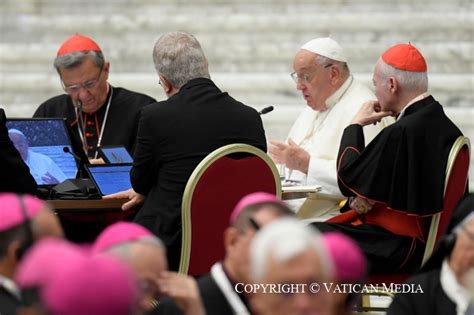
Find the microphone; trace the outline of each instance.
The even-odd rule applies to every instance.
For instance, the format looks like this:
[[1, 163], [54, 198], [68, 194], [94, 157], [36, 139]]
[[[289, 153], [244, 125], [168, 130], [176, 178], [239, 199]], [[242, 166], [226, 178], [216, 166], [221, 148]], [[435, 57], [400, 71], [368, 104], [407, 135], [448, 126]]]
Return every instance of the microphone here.
[[66, 153], [70, 154], [75, 160], [78, 164], [78, 172], [79, 178], [82, 178], [82, 173], [83, 163], [84, 165], [83, 161], [78, 155], [71, 151], [69, 147], [68, 146], [64, 146], [63, 148], [63, 152]]
[[82, 159], [77, 155], [73, 152], [72, 152], [68, 146], [64, 146], [63, 148], [63, 152], [66, 153], [68, 153], [72, 155], [74, 159], [80, 163], [82, 162]]
[[85, 127], [83, 116], [82, 106], [82, 102], [78, 99], [76, 101], [76, 117], [78, 120], [78, 124], [80, 136], [83, 145], [83, 149], [87, 156], [87, 154], [88, 154], [86, 142]]
[[260, 114], [258, 115], [263, 115], [268, 113], [274, 110], [274, 107], [273, 106], [269, 106], [262, 109], [262, 110], [258, 112]]

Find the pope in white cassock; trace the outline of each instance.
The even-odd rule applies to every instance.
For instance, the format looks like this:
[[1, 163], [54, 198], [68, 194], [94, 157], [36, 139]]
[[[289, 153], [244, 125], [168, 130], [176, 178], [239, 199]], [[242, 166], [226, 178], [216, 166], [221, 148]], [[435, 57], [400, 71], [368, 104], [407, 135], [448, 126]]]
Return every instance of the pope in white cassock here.
[[[301, 207], [302, 200], [294, 202], [292, 206], [299, 209], [298, 215], [303, 218], [318, 217], [322, 220], [337, 214], [339, 202], [345, 198], [340, 192], [337, 182], [336, 162], [340, 141], [344, 128], [348, 126], [359, 109], [366, 101], [375, 99], [373, 92], [367, 87], [356, 80], [351, 73], [347, 64], [347, 59], [340, 45], [331, 38], [316, 38], [303, 45], [296, 55], [293, 62], [294, 71], [291, 75], [306, 101], [308, 106], [301, 113], [293, 125], [288, 136], [286, 143], [275, 141], [270, 141], [269, 152], [275, 163], [286, 164], [287, 170], [287, 179], [296, 180], [309, 185], [322, 185], [322, 191], [317, 194], [311, 194]], [[387, 125], [392, 122], [393, 118], [385, 118], [381, 123], [364, 127], [365, 143], [369, 142]]]
[[8, 132], [9, 136], [15, 147], [19, 152], [24, 161], [29, 168], [30, 172], [37, 184], [42, 185], [46, 184], [47, 185], [57, 184], [67, 179], [67, 177], [51, 158], [43, 154], [35, 152], [30, 148], [26, 136], [20, 130], [11, 128]]

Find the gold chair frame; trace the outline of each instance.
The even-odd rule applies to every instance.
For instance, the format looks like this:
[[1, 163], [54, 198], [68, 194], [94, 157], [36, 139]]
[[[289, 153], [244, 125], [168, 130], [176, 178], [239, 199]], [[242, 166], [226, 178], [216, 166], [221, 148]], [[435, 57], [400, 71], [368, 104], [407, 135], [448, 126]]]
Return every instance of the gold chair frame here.
[[[460, 152], [464, 146], [467, 146], [470, 158], [471, 147], [469, 138], [464, 136], [459, 136], [453, 144], [449, 153], [445, 175], [445, 179], [443, 196], [445, 195], [451, 173], [455, 162]], [[442, 212], [440, 212], [432, 216], [431, 220], [423, 257], [421, 267], [425, 264], [432, 255], [436, 242], [438, 230]], [[365, 311], [386, 311], [388, 308], [380, 307], [370, 307], [370, 296], [374, 295], [394, 297], [393, 293], [381, 290], [374, 290], [370, 292], [362, 295], [361, 303], [356, 312]], [[466, 187], [467, 181], [466, 177], [466, 183], [464, 183], [464, 187]], [[469, 171], [470, 164], [467, 171]]]
[[259, 149], [250, 145], [238, 143], [224, 146], [212, 152], [200, 162], [191, 175], [187, 183], [183, 194], [182, 205], [182, 236], [181, 255], [179, 269], [179, 273], [188, 274], [192, 238], [191, 209], [192, 198], [196, 187], [205, 171], [216, 161], [225, 156], [235, 153], [248, 153], [258, 157], [264, 161], [271, 170], [275, 181], [276, 193], [277, 197], [281, 198], [281, 183], [278, 170], [274, 162], [266, 153]]
[[[465, 145], [467, 147], [470, 158], [471, 147], [469, 138], [463, 136], [459, 136], [454, 143], [449, 154], [448, 159], [445, 178], [444, 190], [443, 195], [445, 195], [448, 184], [449, 179], [456, 159], [459, 153]], [[433, 252], [436, 242], [437, 234], [441, 217], [441, 213], [438, 213], [432, 216], [423, 258], [422, 262], [422, 266], [427, 262]], [[466, 178], [466, 182], [464, 185], [466, 188], [467, 180]], [[469, 166], [468, 167], [468, 173], [469, 171]]]

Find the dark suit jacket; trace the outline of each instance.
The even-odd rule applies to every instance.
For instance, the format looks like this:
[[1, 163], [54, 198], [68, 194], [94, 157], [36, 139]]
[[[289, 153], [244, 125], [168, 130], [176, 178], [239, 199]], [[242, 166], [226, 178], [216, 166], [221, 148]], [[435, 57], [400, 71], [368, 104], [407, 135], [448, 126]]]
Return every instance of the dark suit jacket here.
[[456, 306], [454, 302], [452, 302], [444, 292], [440, 282], [440, 268], [426, 273], [420, 274], [406, 282], [410, 284], [420, 285], [424, 293], [411, 293], [396, 294], [394, 299], [387, 312], [387, 315], [403, 315], [407, 314], [414, 315], [422, 315], [426, 314], [435, 315], [456, 315]]
[[21, 305], [19, 300], [12, 295], [8, 292], [2, 287], [0, 287], [0, 315], [16, 315], [17, 308]]
[[176, 270], [180, 253], [181, 233], [181, 204], [183, 191], [190, 175], [201, 160], [213, 151], [225, 145], [235, 143], [245, 143], [266, 151], [266, 140], [261, 119], [256, 110], [241, 103], [219, 90], [210, 79], [200, 78], [189, 81], [178, 92], [167, 100], [150, 105], [143, 109], [139, 123], [136, 148], [134, 156], [134, 163], [131, 173], [131, 180], [134, 190], [147, 197], [135, 220], [151, 230], [162, 239], [168, 248], [168, 257], [171, 269]]
[[19, 153], [14, 146], [8, 135], [8, 131], [5, 124], [6, 122], [6, 117], [3, 109], [0, 108], [0, 192], [9, 192], [26, 193], [35, 195], [37, 186], [34, 179], [31, 175], [27, 166], [22, 159]]
[[[215, 281], [210, 274], [208, 274], [198, 279], [198, 286], [202, 301], [207, 315], [231, 315], [235, 313], [226, 298]], [[160, 304], [157, 309], [150, 313], [150, 315], [183, 315], [182, 311], [178, 308], [172, 299], [166, 298]]]

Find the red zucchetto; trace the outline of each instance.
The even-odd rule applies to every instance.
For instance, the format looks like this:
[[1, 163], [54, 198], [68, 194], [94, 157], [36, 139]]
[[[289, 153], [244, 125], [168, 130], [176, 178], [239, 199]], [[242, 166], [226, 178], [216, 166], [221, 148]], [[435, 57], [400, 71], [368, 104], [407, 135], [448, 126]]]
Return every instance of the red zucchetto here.
[[95, 51], [100, 52], [101, 50], [99, 46], [95, 41], [90, 38], [80, 34], [76, 33], [76, 34], [66, 39], [60, 47], [57, 53], [57, 57], [68, 54], [81, 51]]
[[383, 53], [381, 57], [384, 62], [392, 66], [397, 69], [405, 71], [418, 72], [427, 72], [427, 65], [425, 60], [421, 53], [414, 46], [409, 43], [407, 44], [398, 44], [390, 48]]

